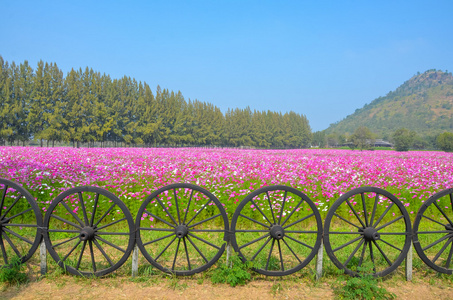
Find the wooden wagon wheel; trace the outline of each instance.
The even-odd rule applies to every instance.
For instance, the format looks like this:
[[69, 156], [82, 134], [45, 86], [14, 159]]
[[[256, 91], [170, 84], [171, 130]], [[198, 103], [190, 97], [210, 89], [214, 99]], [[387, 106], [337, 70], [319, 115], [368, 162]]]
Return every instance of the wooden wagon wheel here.
[[69, 189], [55, 198], [50, 205], [45, 215], [44, 225], [47, 229], [44, 236], [48, 252], [60, 267], [75, 275], [88, 276], [103, 276], [116, 270], [127, 260], [133, 249], [135, 232], [133, 218], [125, 205], [118, 197], [106, 190], [96, 187], [84, 186]]
[[34, 253], [39, 245], [42, 238], [41, 230], [42, 226], [42, 215], [36, 202], [30, 193], [21, 186], [11, 181], [0, 178], [0, 240], [1, 256], [0, 267], [7, 267], [11, 263], [11, 259], [15, 256], [19, 257], [22, 263], [28, 260]]
[[321, 243], [322, 233], [322, 221], [316, 205], [306, 195], [294, 188], [281, 185], [262, 187], [251, 193], [240, 203], [235, 212], [232, 219], [231, 229], [233, 234], [232, 239], [232, 245], [243, 261], [252, 261], [256, 272], [266, 275], [275, 276], [283, 276], [296, 272], [308, 264], [316, 255]]

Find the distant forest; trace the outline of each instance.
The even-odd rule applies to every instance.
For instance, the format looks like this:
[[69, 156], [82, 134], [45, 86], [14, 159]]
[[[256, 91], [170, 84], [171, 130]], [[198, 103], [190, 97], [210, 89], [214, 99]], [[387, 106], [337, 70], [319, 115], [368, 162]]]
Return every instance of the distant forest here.
[[109, 75], [96, 72], [89, 68], [72, 70], [65, 76], [55, 63], [48, 63], [41, 60], [35, 70], [25, 61], [18, 65], [14, 62], [9, 63], [0, 56], [0, 144], [26, 145], [33, 141], [37, 141], [42, 145], [52, 146], [56, 143], [71, 143], [76, 147], [84, 144], [90, 146], [211, 146], [274, 148], [299, 148], [309, 146], [312, 134], [307, 117], [294, 112], [284, 113], [268, 111], [253, 111], [248, 107], [244, 109], [230, 109], [225, 113], [212, 104], [195, 100], [185, 100], [181, 92], [175, 92], [157, 87], [154, 94], [148, 84], [126, 76], [120, 79], [112, 79]]

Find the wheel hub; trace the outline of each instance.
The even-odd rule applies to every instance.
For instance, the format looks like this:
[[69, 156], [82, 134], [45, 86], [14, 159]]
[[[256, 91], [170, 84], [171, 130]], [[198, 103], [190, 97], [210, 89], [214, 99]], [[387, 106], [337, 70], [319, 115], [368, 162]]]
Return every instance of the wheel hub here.
[[183, 237], [187, 236], [188, 232], [188, 227], [185, 225], [180, 225], [176, 227], [175, 232], [176, 236], [181, 239], [181, 238], [185, 238]]
[[446, 224], [445, 227], [445, 229], [449, 231], [453, 231], [453, 226], [450, 224]]
[[80, 240], [85, 241], [89, 240], [93, 240], [95, 235], [95, 231], [92, 227], [88, 226], [87, 226], [83, 228], [79, 235]]
[[283, 238], [285, 234], [284, 231], [283, 227], [279, 225], [273, 225], [270, 230], [270, 235], [275, 239], [279, 240]]
[[363, 232], [364, 238], [368, 241], [372, 241], [380, 239], [380, 235], [374, 227], [367, 227], [361, 230]]

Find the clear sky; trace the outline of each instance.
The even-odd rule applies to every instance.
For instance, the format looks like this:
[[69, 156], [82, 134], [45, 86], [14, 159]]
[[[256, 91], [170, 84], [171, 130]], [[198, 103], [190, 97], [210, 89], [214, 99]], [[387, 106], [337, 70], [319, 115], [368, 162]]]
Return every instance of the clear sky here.
[[27, 59], [34, 69], [38, 61], [55, 62], [66, 73], [73, 68], [88, 67], [117, 79], [126, 75], [148, 83], [154, 92], [157, 85], [175, 91], [181, 91], [184, 97], [212, 103], [222, 109], [250, 106], [251, 110], [293, 111], [306, 115], [314, 132], [325, 129], [332, 123], [342, 119], [364, 105], [396, 88], [418, 72], [434, 69], [453, 71], [453, 1], [396, 1], [265, 1], [225, 1], [219, 0], [201, 1], [37, 1], [0, 0], [0, 54], [6, 61], [20, 63]]

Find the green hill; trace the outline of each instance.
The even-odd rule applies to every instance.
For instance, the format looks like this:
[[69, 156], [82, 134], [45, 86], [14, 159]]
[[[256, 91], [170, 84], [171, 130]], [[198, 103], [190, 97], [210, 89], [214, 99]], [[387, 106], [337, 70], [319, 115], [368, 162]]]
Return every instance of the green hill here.
[[421, 137], [433, 136], [445, 131], [453, 131], [453, 77], [451, 73], [434, 70], [429, 70], [421, 74], [417, 74], [403, 84], [394, 91], [389, 93], [384, 97], [380, 97], [367, 104], [342, 120], [329, 126], [325, 131], [326, 134], [346, 135], [351, 134], [360, 126], [365, 126], [375, 133], [378, 138], [389, 138], [395, 130], [404, 127], [414, 131]]

